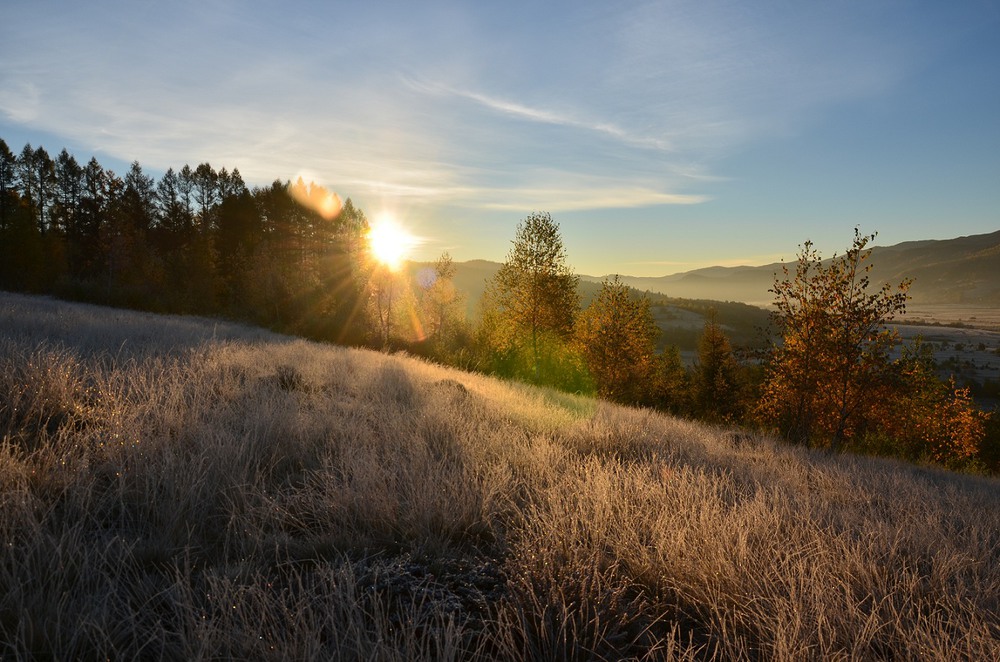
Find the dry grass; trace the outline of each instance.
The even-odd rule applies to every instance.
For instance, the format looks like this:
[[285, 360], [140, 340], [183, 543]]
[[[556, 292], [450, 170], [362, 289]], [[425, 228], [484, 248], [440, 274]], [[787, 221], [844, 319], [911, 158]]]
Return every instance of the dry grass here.
[[1000, 484], [995, 480], [954, 475], [879, 460], [814, 454], [761, 438], [471, 375], [403, 357], [317, 345], [246, 328], [194, 319], [158, 317], [2, 294], [0, 310], [0, 657], [192, 659], [695, 659], [756, 660], [848, 659], [1000, 660]]

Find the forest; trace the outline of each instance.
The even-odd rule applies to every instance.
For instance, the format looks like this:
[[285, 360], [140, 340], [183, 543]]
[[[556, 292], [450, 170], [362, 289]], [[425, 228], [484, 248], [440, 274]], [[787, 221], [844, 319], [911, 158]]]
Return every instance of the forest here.
[[277, 180], [267, 187], [248, 187], [238, 170], [204, 164], [168, 169], [157, 181], [136, 161], [120, 176], [92, 158], [84, 165], [65, 149], [53, 158], [44, 148], [25, 145], [17, 155], [0, 139], [0, 289], [150, 311], [223, 317], [325, 342], [408, 352], [454, 366], [729, 426], [741, 426], [777, 434], [794, 443], [937, 463], [965, 471], [996, 472], [1000, 467], [1000, 433], [995, 416], [981, 410], [963, 388], [936, 376], [930, 351], [918, 341], [905, 345], [887, 324], [904, 311], [909, 281], [892, 286], [868, 284], [871, 236], [856, 231], [853, 244], [840, 258], [825, 262], [807, 240], [796, 262], [775, 283], [771, 335], [756, 347], [734, 345], [723, 324], [712, 314], [700, 332], [694, 366], [685, 365], [676, 346], [663, 345], [650, 300], [614, 279], [606, 281], [586, 309], [580, 305], [579, 280], [570, 269], [557, 222], [548, 213], [532, 213], [519, 222], [508, 258], [488, 284], [474, 320], [465, 319], [465, 303], [453, 284], [454, 268], [447, 253], [412, 280], [374, 259], [368, 246], [369, 219], [353, 202], [313, 182]]

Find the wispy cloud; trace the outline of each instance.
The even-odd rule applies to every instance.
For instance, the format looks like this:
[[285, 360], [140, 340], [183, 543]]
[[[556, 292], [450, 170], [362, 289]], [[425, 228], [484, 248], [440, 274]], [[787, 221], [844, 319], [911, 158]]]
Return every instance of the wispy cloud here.
[[619, 186], [588, 189], [567, 188], [561, 189], [538, 188], [502, 190], [496, 189], [481, 192], [487, 197], [478, 204], [485, 209], [523, 211], [542, 208], [552, 211], [574, 211], [600, 209], [622, 209], [666, 205], [693, 205], [705, 202], [710, 198], [700, 195], [670, 193], [632, 186]]
[[444, 84], [420, 82], [408, 80], [408, 84], [414, 89], [436, 95], [444, 95], [471, 101], [491, 111], [526, 121], [578, 129], [614, 138], [629, 146], [646, 148], [670, 152], [673, 148], [669, 141], [653, 136], [634, 135], [611, 122], [580, 119], [570, 114], [535, 107], [472, 90], [454, 88]]
[[11, 121], [17, 123], [30, 123], [38, 116], [39, 108], [39, 91], [37, 85], [29, 81], [12, 80], [0, 82], [0, 115], [4, 115]]

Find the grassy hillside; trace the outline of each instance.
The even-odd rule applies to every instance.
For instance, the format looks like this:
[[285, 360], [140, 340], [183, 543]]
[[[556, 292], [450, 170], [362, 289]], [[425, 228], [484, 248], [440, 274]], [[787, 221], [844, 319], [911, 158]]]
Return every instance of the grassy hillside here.
[[408, 660], [431, 659], [860, 659], [983, 660], [1000, 658], [1000, 482], [868, 459], [815, 454], [761, 437], [471, 375], [404, 357], [319, 345], [229, 324], [154, 316], [0, 293], [0, 658], [289, 659]]

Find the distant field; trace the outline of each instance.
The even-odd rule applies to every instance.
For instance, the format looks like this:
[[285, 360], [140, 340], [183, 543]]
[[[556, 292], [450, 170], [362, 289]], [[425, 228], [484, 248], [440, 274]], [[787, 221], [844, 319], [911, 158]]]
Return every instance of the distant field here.
[[959, 385], [971, 386], [978, 402], [986, 410], [1000, 405], [997, 395], [1000, 384], [1000, 332], [981, 328], [915, 324], [907, 323], [894, 326], [904, 341], [911, 343], [919, 337], [932, 348], [940, 377], [947, 380], [954, 376]]
[[407, 357], [328, 346], [209, 319], [156, 316], [0, 292], [0, 659], [507, 660], [1000, 660], [1000, 481], [875, 459], [817, 453], [736, 429], [718, 428], [458, 371]]
[[958, 304], [911, 304], [907, 305], [907, 310], [904, 320], [909, 324], [932, 324], [953, 325], [958, 324], [987, 330], [1000, 331], [1000, 308], [994, 307], [977, 307]]

